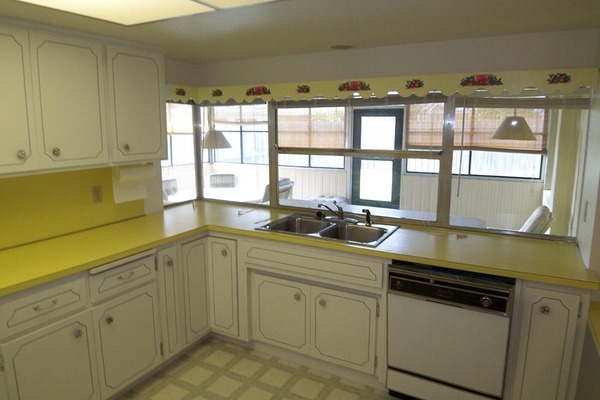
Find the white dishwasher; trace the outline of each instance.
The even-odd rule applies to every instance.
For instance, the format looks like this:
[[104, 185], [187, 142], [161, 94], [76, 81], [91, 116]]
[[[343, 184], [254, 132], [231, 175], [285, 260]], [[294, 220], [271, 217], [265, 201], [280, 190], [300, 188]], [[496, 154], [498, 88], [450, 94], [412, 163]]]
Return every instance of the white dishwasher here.
[[445, 400], [477, 400], [502, 399], [510, 328], [510, 317], [513, 303], [514, 279], [394, 261], [388, 272], [388, 354], [387, 387], [392, 395], [404, 399]]

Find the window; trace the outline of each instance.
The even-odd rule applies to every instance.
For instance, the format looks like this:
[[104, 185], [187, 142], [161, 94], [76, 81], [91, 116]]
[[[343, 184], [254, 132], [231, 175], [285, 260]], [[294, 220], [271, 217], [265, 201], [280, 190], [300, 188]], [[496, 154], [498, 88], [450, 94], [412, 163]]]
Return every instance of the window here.
[[183, 104], [167, 103], [167, 131], [168, 159], [161, 161], [162, 187], [163, 189], [163, 204], [172, 204], [195, 199], [197, 195], [196, 186], [196, 166], [195, 157], [194, 114], [192, 105]]
[[264, 104], [211, 106], [202, 107], [203, 121], [203, 131], [207, 132], [211, 129], [221, 132], [231, 147], [213, 149], [203, 148], [203, 198], [256, 203], [266, 202], [265, 191], [268, 184], [269, 171], [268, 107]]
[[[547, 132], [547, 121], [545, 109], [469, 108], [461, 107], [456, 109], [453, 161], [452, 173], [464, 176], [479, 176], [533, 179], [541, 179], [543, 156], [546, 152]], [[407, 109], [407, 147], [415, 149], [427, 147], [441, 149], [443, 114], [442, 108], [420, 105], [409, 105]], [[494, 132], [506, 117], [514, 112], [525, 118], [538, 140], [532, 141], [511, 141], [490, 139]], [[407, 172], [420, 172], [427, 173], [436, 172], [429, 160], [408, 160], [406, 167]], [[433, 114], [435, 124], [426, 123], [425, 114]]]

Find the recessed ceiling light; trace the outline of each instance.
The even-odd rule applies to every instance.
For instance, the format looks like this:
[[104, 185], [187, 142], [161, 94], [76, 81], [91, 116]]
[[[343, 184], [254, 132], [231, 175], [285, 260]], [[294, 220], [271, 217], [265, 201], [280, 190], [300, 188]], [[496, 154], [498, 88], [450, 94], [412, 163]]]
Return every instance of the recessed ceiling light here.
[[345, 44], [335, 44], [337, 45], [332, 45], [331, 48], [335, 50], [345, 50], [352, 49], [353, 47], [353, 45]]
[[274, 0], [172, 0], [104, 0], [100, 1], [78, 0], [17, 0], [26, 3], [37, 5], [108, 21], [128, 26], [183, 16], [213, 11], [217, 9], [231, 8], [260, 3], [266, 3]]

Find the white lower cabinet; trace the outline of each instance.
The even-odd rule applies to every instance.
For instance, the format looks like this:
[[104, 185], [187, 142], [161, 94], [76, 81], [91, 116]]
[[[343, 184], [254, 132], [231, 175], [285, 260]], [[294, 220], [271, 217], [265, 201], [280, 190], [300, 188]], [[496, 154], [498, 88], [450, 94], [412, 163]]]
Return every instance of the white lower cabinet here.
[[207, 311], [206, 266], [206, 256], [207, 248], [206, 239], [198, 239], [181, 245], [184, 289], [183, 291], [184, 299], [185, 341], [187, 345], [205, 336], [209, 331], [209, 327]]
[[257, 273], [252, 273], [252, 313], [253, 339], [307, 354], [313, 357], [371, 374], [375, 373], [376, 355], [377, 298], [371, 296], [358, 294], [306, 284], [290, 280]]
[[111, 396], [151, 370], [161, 362], [159, 325], [157, 307], [156, 290], [154, 284], [150, 284], [115, 298], [93, 309], [94, 327], [97, 345], [96, 349], [99, 362], [101, 392], [104, 398]]
[[574, 292], [551, 290], [545, 288], [525, 286], [523, 290], [521, 301], [521, 311], [514, 384], [511, 399], [518, 400], [561, 400], [574, 398], [574, 385], [573, 377], [578, 371], [573, 371], [573, 367], [578, 364], [582, 344], [581, 331], [585, 329], [585, 321], [579, 318], [582, 311], [588, 313], [580, 308], [587, 303], [586, 295]]
[[8, 342], [0, 346], [4, 362], [4, 374], [6, 378], [7, 397], [2, 397], [2, 384], [0, 384], [0, 398], [25, 400], [68, 399], [79, 400], [100, 398], [92, 331], [92, 319], [90, 311], [84, 311]]
[[236, 240], [213, 237], [209, 237], [207, 240], [207, 250], [208, 294], [210, 299], [209, 306], [209, 319], [211, 330], [223, 334], [233, 337], [239, 337], [237, 287], [238, 283], [237, 274], [237, 261]]
[[157, 277], [162, 339], [162, 352], [165, 359], [174, 355], [184, 348], [185, 344], [183, 332], [183, 285], [182, 266], [178, 256], [176, 246], [172, 246], [158, 251], [157, 256]]

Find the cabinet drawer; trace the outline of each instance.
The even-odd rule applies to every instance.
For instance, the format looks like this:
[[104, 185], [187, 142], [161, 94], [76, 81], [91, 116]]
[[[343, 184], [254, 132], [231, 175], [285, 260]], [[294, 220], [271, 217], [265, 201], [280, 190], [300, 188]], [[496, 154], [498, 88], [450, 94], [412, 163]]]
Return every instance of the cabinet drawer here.
[[25, 330], [77, 311], [86, 306], [86, 289], [84, 275], [74, 279], [56, 282], [26, 291], [10, 297], [0, 303], [0, 340]]
[[90, 293], [92, 303], [96, 303], [132, 289], [139, 286], [152, 281], [155, 279], [155, 262], [154, 251], [149, 255], [145, 253], [117, 262], [100, 267], [90, 271]]

